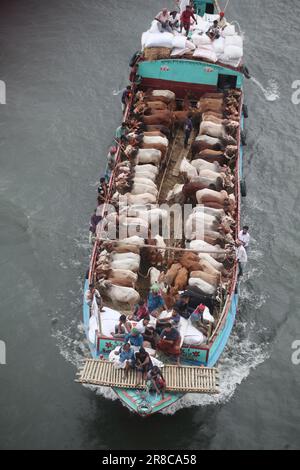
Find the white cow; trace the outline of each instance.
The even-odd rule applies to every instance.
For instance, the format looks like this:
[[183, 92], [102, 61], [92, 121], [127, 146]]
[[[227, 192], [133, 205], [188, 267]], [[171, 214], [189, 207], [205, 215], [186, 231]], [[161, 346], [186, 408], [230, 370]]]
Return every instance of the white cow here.
[[140, 264], [140, 263], [134, 260], [130, 259], [126, 259], [124, 260], [116, 260], [111, 262], [110, 265], [111, 269], [116, 269], [129, 270], [133, 272], [138, 272]]
[[208, 169], [213, 171], [220, 172], [221, 170], [221, 169], [220, 165], [216, 162], [208, 162], [202, 159], [196, 159], [191, 162], [191, 165], [196, 168], [197, 171], [200, 172], [205, 169]]
[[208, 135], [212, 137], [221, 138], [225, 138], [227, 134], [225, 128], [223, 124], [219, 124], [209, 121], [202, 121], [200, 127], [200, 135]]
[[119, 202], [121, 205], [128, 204], [153, 204], [157, 202], [157, 197], [147, 192], [145, 192], [142, 194], [134, 195], [130, 193], [125, 193], [123, 202], [121, 198]]
[[176, 97], [175, 93], [169, 90], [153, 90], [152, 92], [152, 96], [162, 96], [172, 101], [176, 99]]
[[134, 289], [130, 287], [117, 286], [108, 281], [103, 281], [99, 282], [100, 289], [102, 289], [104, 294], [111, 299], [113, 303], [124, 303], [128, 304], [132, 307], [140, 301], [140, 296], [138, 292]]
[[[143, 172], [154, 174], [156, 177], [159, 171], [157, 167], [151, 164], [144, 164], [142, 165], [138, 165], [134, 166], [134, 170], [136, 174], [141, 173], [145, 173]], [[144, 150], [148, 150], [146, 149], [141, 149]]]
[[131, 252], [123, 253], [114, 253], [113, 251], [112, 256], [112, 260], [115, 261], [121, 260], [119, 261], [126, 260], [132, 260], [136, 261], [140, 263], [140, 255]]
[[158, 191], [156, 188], [144, 183], [138, 184], [140, 183], [134, 183], [132, 187], [131, 194], [134, 195], [140, 195], [146, 193], [144, 192], [151, 194], [156, 197], [158, 196]]
[[168, 147], [169, 143], [168, 139], [166, 137], [154, 136], [144, 136], [143, 138], [143, 142], [148, 145], [155, 144], [160, 144], [166, 147]]
[[157, 185], [152, 180], [147, 177], [145, 177], [138, 175], [139, 176], [135, 176], [133, 180], [134, 182], [134, 184], [143, 184], [147, 186], [151, 186], [152, 188], [157, 189]]
[[139, 149], [135, 158], [135, 162], [137, 165], [142, 164], [153, 164], [158, 166], [161, 160], [162, 156], [162, 154], [160, 150], [156, 149]]
[[188, 282], [189, 286], [193, 287], [197, 287], [198, 289], [202, 291], [202, 293], [207, 295], [211, 295], [215, 294], [216, 290], [216, 286], [214, 286], [208, 283], [202, 279], [198, 278], [190, 278]]

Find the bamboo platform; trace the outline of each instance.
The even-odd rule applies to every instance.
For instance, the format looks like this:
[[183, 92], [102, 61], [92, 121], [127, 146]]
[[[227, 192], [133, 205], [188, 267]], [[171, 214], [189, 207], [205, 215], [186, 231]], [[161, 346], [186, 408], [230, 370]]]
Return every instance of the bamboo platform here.
[[[166, 390], [170, 392], [188, 392], [212, 394], [218, 393], [218, 372], [216, 368], [211, 368], [188, 366], [165, 365], [162, 370], [166, 383]], [[146, 389], [146, 383], [144, 382], [137, 384], [137, 375], [135, 370], [129, 371], [128, 377], [124, 379], [124, 370], [115, 368], [112, 363], [105, 360], [87, 359], [82, 368], [78, 373], [78, 377], [77, 382], [84, 384], [122, 388], [137, 389], [142, 390]]]

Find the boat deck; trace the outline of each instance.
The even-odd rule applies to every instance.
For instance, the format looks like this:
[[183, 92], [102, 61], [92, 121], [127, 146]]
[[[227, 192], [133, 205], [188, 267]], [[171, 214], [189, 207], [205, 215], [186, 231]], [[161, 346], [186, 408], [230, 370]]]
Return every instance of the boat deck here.
[[[218, 393], [218, 371], [214, 368], [210, 368], [187, 366], [165, 365], [163, 369], [163, 373], [166, 381], [166, 390], [174, 392], [188, 392], [213, 394]], [[130, 389], [136, 389], [143, 390], [147, 389], [145, 381], [137, 385], [137, 375], [135, 370], [130, 370], [127, 378], [124, 377], [124, 371], [121, 369], [116, 369], [111, 362], [105, 360], [87, 359], [78, 375], [77, 381], [84, 384]]]

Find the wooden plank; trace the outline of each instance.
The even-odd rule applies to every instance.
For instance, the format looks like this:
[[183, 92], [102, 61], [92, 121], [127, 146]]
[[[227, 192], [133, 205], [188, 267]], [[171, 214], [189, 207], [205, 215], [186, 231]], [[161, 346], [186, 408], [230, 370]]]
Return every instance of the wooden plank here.
[[[167, 384], [167, 390], [171, 391], [216, 393], [217, 389], [216, 382], [217, 370], [197, 367], [185, 366], [166, 365], [164, 369], [164, 374]], [[78, 382], [99, 385], [118, 387], [118, 388], [145, 389], [145, 382], [136, 386], [136, 382], [137, 378], [136, 371], [130, 370], [127, 378], [124, 378], [124, 369], [115, 369], [112, 363], [105, 361], [89, 359], [85, 362], [82, 373], [79, 376]]]

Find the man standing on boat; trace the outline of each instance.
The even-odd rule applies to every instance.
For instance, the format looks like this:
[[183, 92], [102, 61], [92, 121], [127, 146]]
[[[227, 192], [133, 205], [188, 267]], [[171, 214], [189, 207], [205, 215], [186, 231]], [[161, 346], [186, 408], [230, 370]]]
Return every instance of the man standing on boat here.
[[99, 308], [100, 312], [101, 310], [102, 312], [103, 308], [102, 298], [99, 292], [95, 287], [94, 284], [90, 284], [88, 289], [85, 293], [85, 300], [89, 307], [90, 311], [90, 315], [95, 314], [97, 309]]
[[238, 276], [239, 277], [243, 276], [243, 268], [245, 264], [246, 264], [248, 260], [247, 253], [244, 246], [244, 242], [239, 240], [236, 241], [236, 246], [235, 250], [236, 254], [236, 258], [238, 262], [239, 269]]
[[127, 105], [130, 101], [132, 93], [131, 92], [131, 86], [129, 85], [123, 90], [121, 100], [122, 104], [122, 108], [123, 114], [125, 110]]
[[243, 226], [243, 229], [239, 232], [238, 239], [243, 242], [245, 250], [248, 251], [250, 240], [250, 236], [248, 232], [249, 231], [249, 227], [247, 226]]
[[188, 37], [191, 24], [191, 17], [195, 22], [197, 25], [197, 20], [193, 12], [193, 10], [191, 6], [189, 5], [187, 5], [185, 10], [182, 12], [181, 17], [181, 32], [183, 27], [184, 28], [186, 32], [186, 36]]
[[190, 116], [189, 114], [184, 124], [184, 132], [185, 136], [184, 143], [184, 147], [187, 148], [189, 139], [192, 131], [193, 129], [193, 123], [191, 118], [191, 114]]
[[120, 126], [116, 129], [115, 136], [118, 141], [122, 141], [121, 140], [129, 131], [128, 127], [126, 122], [123, 122], [121, 126]]

